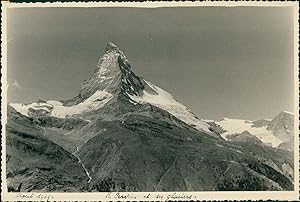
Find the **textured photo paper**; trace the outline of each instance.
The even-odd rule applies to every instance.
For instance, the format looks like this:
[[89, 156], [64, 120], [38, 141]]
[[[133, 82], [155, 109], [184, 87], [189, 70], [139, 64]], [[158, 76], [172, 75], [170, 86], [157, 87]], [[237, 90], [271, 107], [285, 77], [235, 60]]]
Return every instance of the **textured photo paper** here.
[[2, 2], [2, 19], [1, 120], [2, 124], [1, 197], [3, 201], [167, 201], [212, 200], [299, 200], [299, 181], [298, 44], [298, 4], [291, 2], [181, 2], [58, 3], [14, 3]]

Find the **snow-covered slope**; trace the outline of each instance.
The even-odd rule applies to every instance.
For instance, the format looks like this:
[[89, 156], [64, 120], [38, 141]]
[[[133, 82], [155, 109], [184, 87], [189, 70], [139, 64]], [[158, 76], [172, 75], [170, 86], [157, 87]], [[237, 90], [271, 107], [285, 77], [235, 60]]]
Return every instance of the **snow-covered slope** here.
[[227, 140], [227, 136], [234, 134], [240, 134], [246, 131], [260, 139], [263, 143], [276, 147], [282, 143], [283, 141], [276, 137], [273, 133], [273, 132], [267, 129], [267, 126], [258, 127], [254, 127], [252, 121], [238, 119], [234, 119], [224, 118], [221, 122], [215, 122], [223, 128], [226, 132], [222, 133], [221, 136], [226, 140]]
[[132, 104], [141, 103], [139, 104], [148, 103], [158, 107], [168, 112], [189, 125], [198, 130], [212, 133], [209, 129], [210, 127], [207, 123], [199, 119], [189, 110], [182, 104], [178, 102], [167, 92], [149, 82], [147, 82], [141, 77], [136, 76], [132, 70], [130, 65], [125, 55], [117, 46], [112, 43], [108, 43], [106, 47], [104, 55], [99, 60], [97, 66], [92, 76], [83, 83], [77, 96], [68, 100], [62, 102], [55, 101], [51, 101], [40, 103], [33, 103], [28, 105], [20, 104], [11, 104], [11, 106], [24, 115], [29, 116], [34, 114], [43, 115], [47, 115], [62, 118], [87, 112], [101, 108], [113, 97], [117, 97], [120, 95], [125, 95]]
[[52, 100], [45, 102], [36, 102], [29, 104], [25, 105], [27, 104], [14, 103], [10, 104], [15, 110], [26, 116], [30, 116], [34, 114], [37, 115], [47, 115], [56, 117], [61, 118], [69, 117], [70, 116], [84, 113], [89, 111], [96, 110], [104, 106], [113, 96], [109, 93], [105, 91], [101, 91], [97, 90], [92, 96], [80, 103], [76, 105], [70, 106], [63, 106], [62, 102]]
[[147, 90], [144, 90], [142, 96], [131, 95], [127, 94], [134, 102], [142, 104], [144, 103], [148, 103], [167, 111], [179, 119], [200, 131], [204, 131], [208, 133], [213, 133], [209, 130], [210, 126], [207, 123], [203, 121], [198, 118], [186, 107], [182, 104], [178, 102], [167, 92], [151, 83], [147, 81], [145, 81], [148, 86]]

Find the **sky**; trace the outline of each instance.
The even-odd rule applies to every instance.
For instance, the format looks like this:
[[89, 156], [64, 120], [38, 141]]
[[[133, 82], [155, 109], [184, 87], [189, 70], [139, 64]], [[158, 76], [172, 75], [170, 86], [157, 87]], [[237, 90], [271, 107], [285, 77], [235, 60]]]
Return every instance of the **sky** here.
[[58, 100], [70, 98], [78, 94], [81, 83], [90, 77], [96, 66], [99, 57], [104, 54], [105, 45], [110, 41], [114, 43], [125, 53], [135, 73], [166, 90], [200, 117], [206, 119], [220, 120], [224, 117], [249, 119], [253, 120], [273, 117], [281, 111], [293, 111], [293, 73], [294, 69], [293, 58], [293, 9], [288, 7], [275, 8], [259, 7], [196, 7], [192, 8], [12, 8], [8, 10], [7, 30], [8, 52], [7, 62], [8, 92], [8, 102], [28, 103], [41, 99], [47, 100], [51, 99]]

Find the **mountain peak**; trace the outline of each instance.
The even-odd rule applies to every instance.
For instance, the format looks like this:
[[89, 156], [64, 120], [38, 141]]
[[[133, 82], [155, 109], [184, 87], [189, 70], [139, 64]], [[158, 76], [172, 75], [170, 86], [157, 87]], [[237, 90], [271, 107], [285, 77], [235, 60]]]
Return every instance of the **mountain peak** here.
[[106, 45], [105, 52], [99, 59], [95, 70], [89, 79], [85, 80], [80, 89], [78, 96], [69, 100], [65, 101], [66, 105], [72, 105], [77, 104], [88, 98], [98, 91], [105, 91], [112, 94], [117, 95], [121, 93], [127, 96], [127, 94], [134, 95], [140, 95], [144, 88], [145, 83], [142, 78], [138, 77], [134, 73], [131, 69], [131, 66], [124, 53], [114, 44], [114, 43], [110, 42]]
[[283, 111], [281, 112], [275, 116], [272, 120], [273, 122], [276, 121], [280, 120], [286, 122], [287, 120], [290, 121], [293, 119], [294, 115], [293, 113], [287, 111]]
[[119, 50], [119, 49], [114, 43], [110, 42], [106, 45], [105, 52], [106, 50], [106, 52], [115, 50]]

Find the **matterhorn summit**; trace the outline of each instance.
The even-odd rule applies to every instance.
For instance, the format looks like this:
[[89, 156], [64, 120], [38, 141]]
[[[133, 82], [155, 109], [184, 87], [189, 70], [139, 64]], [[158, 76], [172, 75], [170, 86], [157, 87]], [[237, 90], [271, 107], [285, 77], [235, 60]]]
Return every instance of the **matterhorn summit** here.
[[118, 48], [114, 43], [110, 42], [106, 45], [105, 51], [107, 51], [105, 52], [116, 50], [118, 51], [119, 49]]
[[114, 44], [110, 42], [107, 44], [104, 55], [100, 57], [96, 68], [92, 76], [82, 84], [79, 94], [75, 100], [78, 102], [91, 96], [97, 91], [106, 91], [113, 94], [123, 93], [128, 92], [128, 93], [138, 95], [144, 87], [142, 82], [140, 78], [135, 75], [130, 69], [130, 65], [126, 57], [120, 49]]
[[149, 104], [166, 111], [182, 121], [198, 130], [213, 134], [209, 126], [206, 122], [201, 120], [186, 107], [174, 99], [169, 93], [148, 81], [138, 76], [131, 70], [131, 66], [126, 56], [116, 45], [111, 42], [109, 42], [106, 46], [104, 55], [100, 57], [96, 68], [90, 78], [83, 83], [77, 96], [68, 100], [62, 101], [49, 101], [45, 103], [33, 103], [28, 105], [12, 104], [10, 105], [21, 113], [27, 116], [36, 112], [43, 115], [55, 116], [61, 118], [66, 117], [79, 116], [85, 119], [85, 115], [89, 115], [110, 103], [119, 106], [120, 110], [124, 110], [125, 106], [123, 105], [137, 105]]

